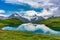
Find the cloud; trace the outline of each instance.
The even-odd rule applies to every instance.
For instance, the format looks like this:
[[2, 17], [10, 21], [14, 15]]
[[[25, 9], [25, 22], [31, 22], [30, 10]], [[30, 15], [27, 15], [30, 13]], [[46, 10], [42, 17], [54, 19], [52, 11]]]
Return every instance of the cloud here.
[[60, 14], [59, 7], [52, 7], [45, 9], [45, 8], [41, 11], [43, 12], [37, 12], [33, 10], [25, 11], [25, 16], [32, 16], [32, 17], [36, 15], [37, 16], [41, 16], [45, 18], [46, 19], [51, 17], [52, 16], [60, 16]]
[[42, 7], [45, 8], [55, 7], [55, 6], [59, 7], [60, 5], [60, 0], [55, 1], [57, 0], [5, 0], [5, 3], [9, 3], [21, 5], [23, 4], [27, 4], [31, 6], [31, 7], [38, 8]]
[[49, 1], [50, 0], [5, 0], [5, 4], [6, 3], [18, 4], [20, 5], [24, 3], [25, 4], [27, 4], [31, 6], [32, 7], [38, 8], [42, 6], [47, 4]]
[[52, 15], [52, 12], [51, 11], [47, 11], [45, 8], [44, 10], [41, 11], [43, 12], [37, 12], [33, 10], [27, 11], [25, 12], [25, 16], [35, 16], [33, 15], [41, 16], [45, 16], [49, 15], [47, 16]]
[[33, 15], [37, 14], [37, 12], [33, 10], [29, 10], [31, 11], [26, 11], [25, 14], [25, 16], [35, 16]]
[[2, 14], [6, 12], [4, 10], [0, 10], [0, 16], [2, 16], [6, 17], [6, 15]]
[[6, 13], [5, 10], [0, 10], [0, 16], [6, 17], [10, 16], [8, 15], [3, 14]]
[[[55, 10], [53, 10], [53, 8], [50, 11], [47, 11], [46, 9], [43, 9], [42, 12], [37, 12], [33, 10], [25, 11], [24, 16], [25, 18], [31, 19], [37, 17], [37, 16], [41, 16], [46, 19], [50, 17], [53, 16], [53, 11], [55, 11]], [[57, 9], [56, 9], [57, 10]], [[53, 10], [53, 11], [52, 10]], [[26, 16], [26, 17], [25, 16]]]
[[[25, 4], [23, 5], [27, 4], [34, 8], [41, 8], [41, 7], [45, 9], [43, 13], [42, 11], [42, 14], [39, 15], [49, 15], [51, 14], [50, 13], [55, 15], [53, 16], [60, 16], [60, 0], [5, 0], [5, 3], [10, 3], [20, 5]], [[49, 14], [47, 14], [48, 12]], [[45, 11], [46, 10], [48, 11]], [[45, 12], [45, 13], [44, 14], [44, 12]]]
[[50, 2], [56, 5], [60, 5], [60, 0], [50, 0]]
[[4, 10], [0, 10], [0, 13], [5, 13], [5, 11]]
[[9, 3], [21, 5], [23, 4], [27, 4], [31, 6], [32, 7], [36, 8], [45, 7], [49, 7], [53, 5], [54, 5], [58, 4], [56, 5], [60, 4], [59, 0], [55, 1], [57, 0], [5, 0], [5, 3]]

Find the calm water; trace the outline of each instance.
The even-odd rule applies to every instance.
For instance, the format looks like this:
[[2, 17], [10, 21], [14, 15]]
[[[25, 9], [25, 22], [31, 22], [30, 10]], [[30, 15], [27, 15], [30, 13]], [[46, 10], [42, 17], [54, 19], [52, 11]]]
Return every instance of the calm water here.
[[34, 24], [30, 23], [26, 23], [24, 24], [23, 24], [17, 27], [13, 27], [7, 26], [8, 27], [3, 27], [2, 30], [9, 30], [13, 31], [11, 30], [16, 31], [21, 31], [28, 32], [32, 32], [36, 34], [45, 34], [52, 35], [56, 35], [60, 36], [60, 32], [59, 31], [55, 31], [49, 28], [43, 24]]

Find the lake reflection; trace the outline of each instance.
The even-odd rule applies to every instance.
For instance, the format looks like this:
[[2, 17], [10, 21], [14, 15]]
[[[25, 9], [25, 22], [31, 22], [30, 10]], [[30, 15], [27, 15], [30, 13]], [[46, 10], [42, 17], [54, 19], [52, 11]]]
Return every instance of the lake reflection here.
[[2, 30], [8, 30], [19, 31], [32, 32], [36, 34], [45, 34], [52, 35], [56, 35], [60, 36], [60, 32], [56, 31], [53, 30], [49, 28], [43, 24], [34, 24], [30, 23], [26, 23], [24, 24], [23, 24], [17, 27], [13, 27], [7, 26], [8, 27], [3, 27]]

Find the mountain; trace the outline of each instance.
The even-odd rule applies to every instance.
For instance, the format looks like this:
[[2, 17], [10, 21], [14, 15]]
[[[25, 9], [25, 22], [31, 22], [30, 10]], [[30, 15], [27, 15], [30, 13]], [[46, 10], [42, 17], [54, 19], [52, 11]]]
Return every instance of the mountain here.
[[44, 20], [44, 18], [40, 16], [35, 15], [33, 16], [22, 16], [18, 13], [15, 13], [11, 15], [7, 18], [9, 19], [13, 18], [17, 18], [23, 21], [24, 22], [34, 22]]
[[15, 13], [11, 15], [8, 17], [8, 19], [15, 18], [22, 20], [24, 22], [28, 22], [28, 20], [20, 15], [21, 14]]

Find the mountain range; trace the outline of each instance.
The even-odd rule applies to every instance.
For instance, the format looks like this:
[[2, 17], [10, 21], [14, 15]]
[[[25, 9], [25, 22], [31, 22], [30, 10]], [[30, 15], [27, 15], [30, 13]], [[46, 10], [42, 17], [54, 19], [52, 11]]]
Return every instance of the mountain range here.
[[41, 16], [37, 16], [36, 14], [32, 16], [22, 16], [18, 13], [13, 13], [15, 14], [12, 14], [8, 16], [6, 15], [2, 15], [0, 16], [0, 20], [11, 19], [12, 18], [16, 18], [22, 20], [24, 22], [35, 22], [40, 21], [45, 19], [47, 19]]

